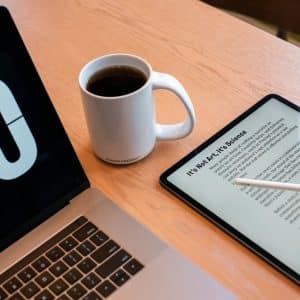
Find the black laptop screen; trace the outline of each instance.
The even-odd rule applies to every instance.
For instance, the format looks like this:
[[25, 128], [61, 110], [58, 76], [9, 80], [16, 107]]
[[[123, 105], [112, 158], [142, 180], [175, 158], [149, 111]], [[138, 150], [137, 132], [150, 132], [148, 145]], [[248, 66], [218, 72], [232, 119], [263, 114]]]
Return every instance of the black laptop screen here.
[[0, 47], [0, 251], [58, 210], [67, 204], [70, 199], [88, 186], [88, 181], [75, 154], [46, 92], [13, 22], [6, 8], [0, 7], [0, 36], [1, 40]]

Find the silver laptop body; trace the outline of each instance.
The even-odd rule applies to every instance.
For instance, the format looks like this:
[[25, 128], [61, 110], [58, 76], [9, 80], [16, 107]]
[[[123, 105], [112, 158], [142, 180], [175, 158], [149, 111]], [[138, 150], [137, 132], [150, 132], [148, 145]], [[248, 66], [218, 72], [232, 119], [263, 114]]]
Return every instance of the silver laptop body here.
[[[89, 188], [72, 200], [70, 205], [64, 208], [5, 250], [0, 255], [0, 274], [58, 232], [64, 227], [82, 215], [86, 217], [135, 258], [143, 264], [143, 268], [109, 296], [109, 299], [175, 299], [236, 299], [231, 293], [200, 269], [164, 243], [144, 227], [119, 208], [96, 189]], [[96, 291], [96, 287], [92, 289]]]

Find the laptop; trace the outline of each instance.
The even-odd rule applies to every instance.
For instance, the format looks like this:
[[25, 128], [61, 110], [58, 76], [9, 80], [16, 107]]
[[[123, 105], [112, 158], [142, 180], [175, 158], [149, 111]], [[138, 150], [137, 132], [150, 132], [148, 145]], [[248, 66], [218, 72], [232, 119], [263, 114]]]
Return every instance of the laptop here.
[[201, 270], [155, 236], [118, 207], [97, 189], [92, 188], [76, 155], [29, 56], [7, 9], [0, 7], [0, 33], [2, 41], [0, 47], [0, 214], [0, 300], [5, 299], [119, 299], [235, 299], [231, 293]]

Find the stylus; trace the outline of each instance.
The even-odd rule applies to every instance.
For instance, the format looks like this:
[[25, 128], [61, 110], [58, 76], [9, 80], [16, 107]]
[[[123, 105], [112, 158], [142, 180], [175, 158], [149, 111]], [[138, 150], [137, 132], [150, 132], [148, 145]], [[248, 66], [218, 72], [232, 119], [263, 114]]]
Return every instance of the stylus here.
[[279, 189], [283, 190], [287, 190], [300, 192], [300, 184], [288, 183], [279, 182], [267, 181], [251, 179], [241, 178], [235, 178], [233, 182], [238, 185], [249, 186], [265, 188]]

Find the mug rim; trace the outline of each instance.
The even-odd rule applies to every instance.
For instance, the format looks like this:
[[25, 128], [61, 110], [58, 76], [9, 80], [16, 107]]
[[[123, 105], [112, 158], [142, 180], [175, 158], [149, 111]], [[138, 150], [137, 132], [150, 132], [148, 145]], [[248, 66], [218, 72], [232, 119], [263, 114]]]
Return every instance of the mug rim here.
[[[91, 60], [84, 65], [81, 70], [78, 77], [79, 85], [82, 91], [86, 93], [92, 97], [103, 100], [114, 100], [123, 99], [129, 96], [135, 95], [136, 94], [147, 87], [150, 83], [150, 79], [152, 74], [152, 68], [151, 66], [146, 60], [139, 56], [131, 54], [123, 53], [112, 53], [114, 54], [109, 54], [102, 56], [97, 57]], [[98, 61], [101, 60], [107, 59], [110, 57], [117, 57], [115, 56], [122, 57], [129, 57], [137, 60], [141, 62], [145, 65], [149, 72], [149, 76], [145, 75], [148, 77], [146, 81], [141, 87], [134, 91], [133, 92], [118, 96], [103, 96], [95, 94], [87, 90], [86, 86], [83, 85], [83, 75], [87, 70], [90, 67]], [[89, 78], [91, 77], [90, 75]]]

